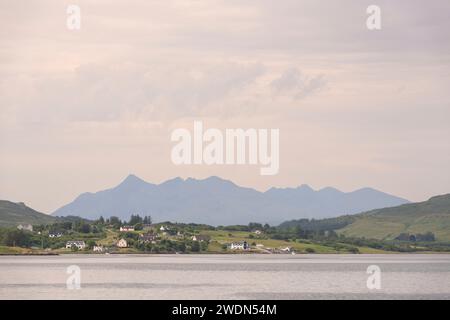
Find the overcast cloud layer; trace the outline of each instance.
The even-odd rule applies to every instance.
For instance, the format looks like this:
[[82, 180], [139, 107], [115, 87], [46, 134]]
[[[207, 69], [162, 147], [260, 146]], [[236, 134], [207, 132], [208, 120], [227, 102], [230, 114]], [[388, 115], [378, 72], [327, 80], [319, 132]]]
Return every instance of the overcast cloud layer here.
[[[316, 189], [331, 185], [345, 191], [369, 186], [412, 200], [424, 200], [433, 195], [450, 192], [450, 34], [450, 1], [368, 1], [230, 0], [100, 1], [0, 0], [0, 198], [24, 202], [47, 213], [70, 201], [80, 193], [112, 187], [131, 172], [150, 182], [160, 182], [175, 176], [202, 178], [214, 174], [263, 191], [270, 186], [296, 186], [306, 182]], [[170, 131], [181, 126], [192, 130], [193, 120], [203, 120], [205, 127], [230, 128], [280, 128], [280, 173], [275, 176], [259, 176], [259, 166], [174, 166], [170, 160]], [[369, 31], [366, 27], [366, 7], [371, 4], [380, 5], [382, 12], [382, 31]], [[72, 2], [81, 6], [81, 31], [69, 31], [66, 26], [66, 6]]]

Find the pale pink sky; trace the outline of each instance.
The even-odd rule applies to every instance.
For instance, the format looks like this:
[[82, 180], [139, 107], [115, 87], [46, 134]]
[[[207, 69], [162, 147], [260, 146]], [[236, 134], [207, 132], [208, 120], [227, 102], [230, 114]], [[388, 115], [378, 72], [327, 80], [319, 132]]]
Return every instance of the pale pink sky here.
[[[450, 1], [366, 1], [232, 0], [96, 1], [2, 0], [0, 6], [0, 199], [25, 202], [39, 211], [50, 212], [72, 200], [80, 193], [113, 187], [131, 172], [155, 184], [176, 176], [201, 178], [216, 175], [261, 190], [274, 186], [295, 186], [306, 183], [317, 189], [330, 185], [347, 192], [367, 185], [412, 200], [424, 200], [431, 196], [450, 192], [450, 39]], [[259, 166], [174, 166], [170, 159], [170, 130], [181, 127], [192, 128], [193, 120], [202, 120], [206, 128], [280, 128], [280, 173], [274, 176], [259, 176]], [[371, 4], [380, 5], [382, 12], [382, 31], [369, 31], [366, 27], [366, 7]], [[69, 31], [66, 26], [66, 6], [73, 3], [81, 7], [81, 31]]]

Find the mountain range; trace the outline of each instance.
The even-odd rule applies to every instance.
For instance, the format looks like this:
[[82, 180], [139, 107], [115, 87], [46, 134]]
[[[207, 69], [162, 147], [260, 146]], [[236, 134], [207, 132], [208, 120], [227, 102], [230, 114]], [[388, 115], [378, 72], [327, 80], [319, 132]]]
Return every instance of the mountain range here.
[[345, 192], [329, 187], [316, 191], [305, 184], [295, 188], [272, 188], [263, 193], [251, 188], [240, 187], [232, 182], [215, 176], [200, 180], [190, 178], [186, 179], [176, 178], [157, 184], [148, 183], [134, 175], [130, 175], [122, 182], [113, 188], [93, 193], [83, 193], [72, 202], [53, 212], [52, 216], [78, 216], [89, 219], [96, 219], [100, 216], [106, 217], [115, 216], [127, 221], [131, 214], [151, 215], [154, 221], [167, 221], [193, 223], [202, 223], [214, 225], [246, 224], [250, 222], [277, 224], [287, 220], [303, 218], [313, 218], [317, 219], [357, 213], [378, 208], [390, 207], [408, 203], [408, 200], [391, 195], [369, 188], [364, 188], [351, 192]]

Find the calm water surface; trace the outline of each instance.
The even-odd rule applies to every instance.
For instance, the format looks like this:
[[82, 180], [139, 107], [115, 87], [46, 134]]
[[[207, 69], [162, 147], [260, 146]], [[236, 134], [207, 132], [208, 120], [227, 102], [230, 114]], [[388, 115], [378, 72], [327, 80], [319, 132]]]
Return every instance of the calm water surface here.
[[[388, 255], [187, 255], [69, 255], [40, 257], [36, 256], [0, 256], [0, 299], [450, 299], [450, 255], [407, 255], [393, 254]], [[70, 265], [78, 265], [81, 271], [81, 290], [67, 290], [66, 280], [70, 276], [65, 272]], [[381, 270], [381, 290], [368, 289], [366, 283], [369, 276], [366, 272], [369, 265], [378, 265]]]

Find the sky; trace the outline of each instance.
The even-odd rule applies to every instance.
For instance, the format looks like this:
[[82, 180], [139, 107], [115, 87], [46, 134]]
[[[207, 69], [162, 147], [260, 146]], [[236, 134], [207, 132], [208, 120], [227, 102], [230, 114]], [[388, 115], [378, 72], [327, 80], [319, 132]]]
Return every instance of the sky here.
[[[35, 209], [48, 213], [71, 201], [80, 194], [113, 187], [132, 173], [149, 182], [159, 183], [177, 176], [203, 178], [214, 175], [263, 191], [273, 186], [290, 188], [306, 183], [316, 189], [332, 186], [346, 192], [368, 186], [414, 201], [421, 201], [438, 194], [450, 193], [450, 2], [446, 0], [420, 1], [408, 0], [390, 1], [212, 0], [116, 1], [0, 0], [0, 199], [24, 202]], [[280, 129], [280, 169], [277, 175], [261, 176], [256, 165], [174, 165], [171, 160], [171, 132], [179, 127], [192, 130], [194, 121], [202, 121], [205, 128], [231, 129], [235, 128]], [[381, 30], [368, 30], [366, 8], [373, 3], [381, 8]], [[75, 3], [81, 10], [81, 29], [72, 31], [67, 26], [67, 7]]]

